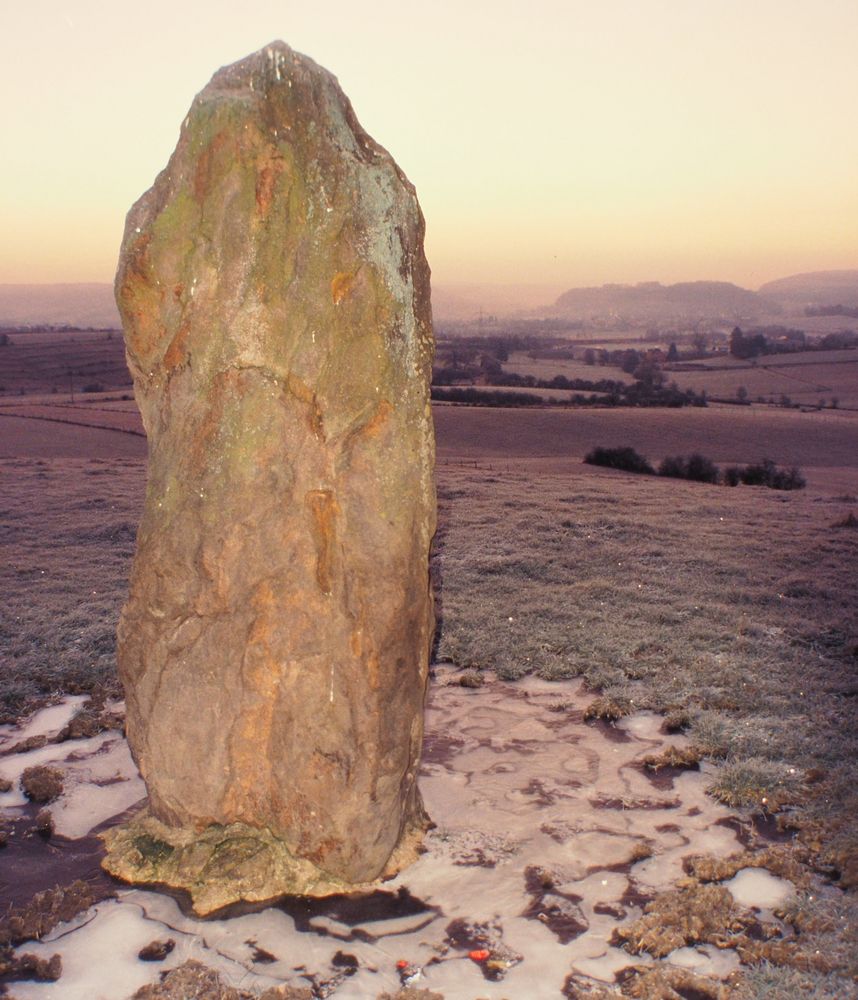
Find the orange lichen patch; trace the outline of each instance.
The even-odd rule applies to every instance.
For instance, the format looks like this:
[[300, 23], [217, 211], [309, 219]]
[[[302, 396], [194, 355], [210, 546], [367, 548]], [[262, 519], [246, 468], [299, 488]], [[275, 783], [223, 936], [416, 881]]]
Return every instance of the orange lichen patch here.
[[331, 294], [334, 305], [339, 305], [342, 300], [351, 292], [354, 286], [356, 277], [356, 272], [338, 272], [331, 281]]
[[187, 450], [189, 471], [195, 475], [200, 475], [208, 465], [207, 454], [212, 442], [222, 427], [226, 402], [232, 395], [238, 395], [240, 388], [238, 382], [239, 374], [233, 368], [216, 375], [212, 382], [211, 393], [211, 405], [192, 432], [188, 440]]
[[360, 434], [364, 437], [376, 437], [387, 420], [393, 411], [393, 406], [386, 400], [384, 399], [379, 402], [373, 415], [368, 422], [360, 428]]
[[366, 663], [367, 669], [367, 678], [370, 690], [376, 691], [379, 687], [379, 682], [380, 662], [377, 653], [373, 652], [368, 656]]
[[263, 219], [267, 217], [272, 203], [276, 184], [286, 165], [285, 158], [274, 149], [268, 148], [260, 156], [258, 161], [255, 194], [257, 210]]
[[228, 134], [224, 131], [217, 133], [209, 144], [199, 156], [194, 173], [193, 186], [194, 197], [199, 203], [204, 200], [209, 191], [213, 161], [228, 142]]
[[149, 251], [151, 235], [145, 232], [135, 240], [128, 251], [128, 262], [118, 292], [118, 302], [123, 312], [133, 317], [133, 322], [125, 325], [126, 341], [130, 350], [144, 365], [148, 364], [148, 358], [164, 335], [164, 328], [161, 322], [159, 293], [151, 281]]
[[350, 637], [350, 649], [355, 659], [361, 655], [363, 644], [362, 630], [359, 628], [353, 630]]
[[364, 422], [352, 427], [348, 432], [343, 445], [343, 450], [348, 454], [353, 446], [359, 441], [377, 437], [387, 423], [390, 416], [393, 412], [393, 406], [385, 399], [381, 399], [374, 409], [371, 416]]
[[279, 671], [278, 665], [271, 651], [271, 637], [279, 617], [278, 604], [270, 582], [262, 581], [255, 589], [251, 603], [254, 617], [248, 633], [242, 666], [243, 683], [258, 697], [247, 699], [238, 724], [232, 731], [230, 739], [231, 780], [222, 806], [231, 820], [252, 823], [255, 808], [265, 808], [267, 804], [268, 787], [260, 782], [260, 764], [258, 746], [266, 744], [271, 731]]
[[186, 348], [186, 343], [191, 324], [187, 321], [182, 324], [170, 343], [164, 356], [163, 363], [166, 370], [170, 372], [187, 362], [188, 358], [188, 354]]
[[287, 379], [286, 387], [289, 393], [308, 407], [307, 418], [310, 429], [317, 440], [324, 442], [326, 438], [324, 427], [323, 413], [316, 394], [306, 383], [296, 376], [290, 373]]
[[180, 302], [185, 288], [184, 283], [179, 282], [175, 285], [173, 289], [173, 294], [175, 301]]
[[311, 530], [316, 552], [316, 581], [322, 593], [327, 595], [331, 593], [333, 572], [335, 525], [338, 507], [332, 490], [314, 490], [308, 492], [305, 499], [311, 515]]

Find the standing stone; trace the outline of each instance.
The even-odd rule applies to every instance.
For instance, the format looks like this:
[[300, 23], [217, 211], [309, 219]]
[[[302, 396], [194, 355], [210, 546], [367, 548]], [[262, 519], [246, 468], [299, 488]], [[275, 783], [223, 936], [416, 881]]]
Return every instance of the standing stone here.
[[413, 188], [388, 153], [363, 131], [334, 76], [280, 41], [218, 72], [194, 101], [169, 164], [128, 215], [116, 283], [129, 363], [149, 442], [148, 486], [127, 603], [119, 627], [118, 663], [127, 698], [127, 737], [149, 793], [148, 814], [109, 838], [108, 870], [131, 880], [186, 884], [203, 911], [235, 898], [266, 898], [283, 891], [318, 891], [379, 877], [402, 839], [426, 824], [416, 783], [433, 618], [427, 559], [435, 525], [434, 448], [429, 392], [433, 348], [428, 267], [423, 250], [424, 223]]

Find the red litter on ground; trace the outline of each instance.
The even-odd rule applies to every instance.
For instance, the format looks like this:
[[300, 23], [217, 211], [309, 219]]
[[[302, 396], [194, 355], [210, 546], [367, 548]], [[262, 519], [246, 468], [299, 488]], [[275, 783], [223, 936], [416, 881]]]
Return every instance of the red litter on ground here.
[[482, 962], [489, 958], [490, 954], [489, 950], [483, 949], [477, 949], [469, 952], [468, 957], [475, 962]]
[[399, 969], [405, 969], [409, 966], [409, 962], [405, 959], [401, 959], [397, 961], [396, 966]]

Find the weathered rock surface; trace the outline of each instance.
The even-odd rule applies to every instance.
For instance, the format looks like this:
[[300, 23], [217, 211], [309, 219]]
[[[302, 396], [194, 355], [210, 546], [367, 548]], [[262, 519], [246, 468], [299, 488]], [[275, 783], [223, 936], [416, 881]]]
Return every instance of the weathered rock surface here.
[[127, 736], [149, 792], [149, 812], [169, 828], [184, 831], [234, 825], [269, 831], [297, 858], [320, 869], [315, 878], [362, 882], [379, 876], [403, 836], [426, 823], [416, 784], [432, 618], [427, 555], [434, 530], [433, 437], [428, 392], [433, 348], [423, 221], [413, 188], [388, 154], [363, 131], [334, 76], [281, 42], [219, 71], [194, 101], [168, 166], [129, 212], [116, 282], [129, 363], [149, 440], [149, 478], [129, 597], [120, 622], [118, 659], [127, 698]]

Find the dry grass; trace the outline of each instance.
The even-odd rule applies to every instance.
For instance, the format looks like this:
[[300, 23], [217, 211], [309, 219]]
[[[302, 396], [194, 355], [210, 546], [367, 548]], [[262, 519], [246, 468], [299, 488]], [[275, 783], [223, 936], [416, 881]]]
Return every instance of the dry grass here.
[[0, 717], [8, 721], [36, 700], [60, 691], [90, 691], [102, 684], [115, 687], [115, 625], [124, 596], [142, 498], [143, 466], [140, 462], [30, 460], [0, 461], [2, 493], [0, 504], [0, 587], [5, 598], [0, 609]]

